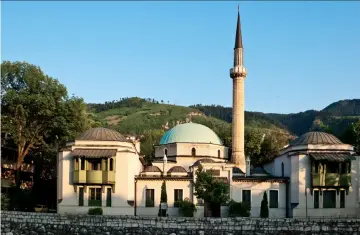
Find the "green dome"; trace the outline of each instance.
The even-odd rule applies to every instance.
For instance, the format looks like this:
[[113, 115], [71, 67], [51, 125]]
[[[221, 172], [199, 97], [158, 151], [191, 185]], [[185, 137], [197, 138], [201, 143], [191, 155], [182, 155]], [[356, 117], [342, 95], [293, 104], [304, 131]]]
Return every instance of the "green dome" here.
[[208, 143], [222, 145], [222, 142], [215, 132], [209, 128], [203, 125], [195, 123], [186, 123], [177, 125], [165, 133], [160, 141], [160, 145], [179, 142], [186, 143]]

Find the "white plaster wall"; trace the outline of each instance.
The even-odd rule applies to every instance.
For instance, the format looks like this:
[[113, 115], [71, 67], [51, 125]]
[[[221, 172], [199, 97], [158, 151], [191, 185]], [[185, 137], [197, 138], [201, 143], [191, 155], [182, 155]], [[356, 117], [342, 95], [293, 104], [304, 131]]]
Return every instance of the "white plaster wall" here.
[[164, 155], [164, 150], [167, 149], [168, 154], [166, 155], [171, 156], [178, 156], [180, 155], [191, 156], [192, 152], [191, 153], [192, 148], [196, 148], [196, 155], [199, 156], [204, 156], [218, 158], [218, 150], [220, 150], [220, 158], [223, 159], [228, 159], [228, 148], [222, 145], [211, 144], [203, 143], [173, 143], [175, 144], [160, 145], [155, 147], [155, 157], [161, 157], [161, 159]]
[[[291, 156], [289, 160], [290, 160], [291, 171], [290, 178], [291, 183], [290, 184], [290, 203], [299, 203], [299, 195], [300, 185], [299, 187], [300, 182], [299, 178], [301, 177], [300, 174], [300, 169], [302, 168], [302, 164], [300, 167], [300, 156], [298, 155], [293, 155], [295, 156]], [[304, 175], [301, 176], [304, 177]]]
[[[137, 183], [136, 201], [137, 209], [137, 215], [141, 216], [157, 216], [159, 208], [160, 203], [162, 180], [138, 180]], [[178, 208], [173, 208], [174, 204], [174, 189], [183, 189], [183, 199], [188, 198], [192, 200], [191, 181], [166, 181], [167, 197], [168, 207], [168, 212], [169, 216], [178, 216]], [[146, 189], [154, 189], [154, 197], [155, 201], [154, 203], [154, 207], [145, 207], [146, 193]]]
[[236, 182], [238, 181], [232, 183], [231, 188], [231, 197], [234, 201], [241, 202], [242, 200], [242, 190], [251, 190], [251, 217], [260, 217], [260, 210], [264, 192], [267, 191], [268, 198], [268, 202], [270, 202], [269, 197], [269, 190], [279, 190], [278, 197], [278, 208], [269, 208], [269, 218], [282, 218], [286, 217], [286, 183], [270, 182]]

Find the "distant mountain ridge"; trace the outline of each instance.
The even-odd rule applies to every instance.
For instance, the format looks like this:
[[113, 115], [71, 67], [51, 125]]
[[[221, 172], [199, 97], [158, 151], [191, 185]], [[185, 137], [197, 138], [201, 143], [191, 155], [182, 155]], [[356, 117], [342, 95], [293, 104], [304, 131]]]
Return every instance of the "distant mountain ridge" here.
[[[250, 122], [253, 120], [262, 120], [271, 123], [280, 128], [284, 128], [293, 134], [299, 136], [309, 131], [323, 131], [330, 132], [338, 136], [342, 135], [346, 128], [350, 123], [360, 119], [360, 99], [351, 99], [347, 100], [340, 100], [329, 105], [320, 111], [312, 110], [308, 110], [303, 112], [288, 114], [267, 113], [257, 112], [245, 112], [245, 117], [246, 121]], [[189, 107], [196, 108], [203, 112], [207, 115], [216, 117], [231, 123], [231, 118], [232, 108], [213, 105], [194, 105]]]
[[[148, 130], [157, 129], [165, 131], [178, 123], [186, 122], [191, 120], [208, 126], [218, 132], [225, 126], [229, 128], [232, 121], [232, 108], [218, 105], [192, 105], [188, 107], [167, 104], [163, 101], [160, 102], [153, 99], [145, 99], [136, 97], [130, 98], [123, 98], [117, 101], [106, 102], [102, 104], [87, 104], [90, 109], [104, 125], [126, 134], [140, 134]], [[352, 99], [350, 100], [340, 100], [329, 105], [320, 111], [314, 110], [308, 110], [303, 112], [288, 114], [253, 112], [245, 111], [245, 118], [246, 127], [253, 127], [269, 129], [287, 133], [291, 135], [299, 136], [309, 131], [324, 131], [332, 133], [340, 137], [350, 123], [360, 119], [360, 99]]]

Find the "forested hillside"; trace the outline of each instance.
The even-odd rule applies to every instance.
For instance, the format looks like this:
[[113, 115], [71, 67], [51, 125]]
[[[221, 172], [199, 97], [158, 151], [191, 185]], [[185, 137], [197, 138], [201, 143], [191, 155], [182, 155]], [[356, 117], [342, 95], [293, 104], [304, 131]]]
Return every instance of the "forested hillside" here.
[[[93, 119], [102, 126], [114, 129], [125, 135], [131, 135], [141, 138], [141, 150], [148, 160], [151, 160], [153, 152], [153, 145], [159, 143], [161, 136], [169, 129], [179, 123], [184, 123], [190, 121], [203, 124], [214, 130], [223, 141], [226, 146], [231, 147], [231, 134], [232, 108], [215, 105], [194, 105], [187, 107], [168, 104], [161, 100], [160, 102], [150, 98], [146, 99], [135, 97], [130, 98], [122, 98], [117, 101], [106, 102], [103, 104], [88, 104]], [[254, 158], [254, 161], [259, 163], [266, 158], [272, 157], [292, 139], [309, 131], [324, 131], [335, 135], [341, 138], [350, 124], [360, 119], [360, 99], [346, 100], [336, 102], [319, 111], [314, 110], [310, 110], [293, 114], [284, 114], [253, 112], [245, 112], [245, 144], [246, 152]], [[261, 137], [265, 134], [265, 140]]]
[[[231, 112], [226, 112], [227, 118], [223, 115], [223, 119], [219, 118], [215, 115], [209, 114], [205, 112], [197, 107], [188, 107], [166, 104], [162, 101], [158, 101], [151, 99], [143, 99], [136, 96], [131, 98], [122, 98], [117, 101], [107, 102], [103, 104], [88, 104], [90, 112], [93, 113], [93, 119], [103, 126], [116, 130], [125, 135], [131, 135], [141, 138], [141, 151], [146, 157], [146, 159], [151, 160], [153, 152], [153, 146], [159, 143], [160, 139], [165, 132], [167, 130], [179, 123], [183, 123], [191, 121], [205, 125], [215, 131], [222, 140], [226, 146], [231, 147]], [[267, 154], [273, 154], [288, 143], [293, 137], [282, 124], [259, 114], [251, 113], [246, 113], [246, 150], [253, 156], [260, 154], [260, 146], [262, 142], [269, 143], [269, 147], [262, 150], [270, 153]], [[228, 108], [219, 107], [213, 111], [219, 115], [223, 114], [220, 110], [228, 110]], [[263, 134], [266, 134], [265, 140], [262, 139]], [[276, 142], [276, 144], [270, 144], [270, 142]]]
[[[260, 112], [246, 112], [245, 115], [246, 120], [250, 123], [255, 122], [260, 123], [264, 122], [269, 123], [277, 127], [285, 129], [291, 133], [298, 136], [310, 131], [324, 131], [332, 133], [340, 137], [350, 123], [354, 122], [360, 119], [360, 99], [354, 99], [352, 100], [343, 100], [331, 104], [322, 110], [319, 111], [313, 110], [291, 114], [262, 113]], [[193, 107], [198, 109], [207, 115], [219, 118], [231, 123], [231, 118], [232, 108], [213, 105], [194, 105]]]

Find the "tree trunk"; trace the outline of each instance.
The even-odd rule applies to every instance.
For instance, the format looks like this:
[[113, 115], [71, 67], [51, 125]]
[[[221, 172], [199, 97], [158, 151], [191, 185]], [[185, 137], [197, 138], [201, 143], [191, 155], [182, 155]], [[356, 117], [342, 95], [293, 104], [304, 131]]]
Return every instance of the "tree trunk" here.
[[20, 168], [16, 167], [15, 178], [15, 185], [17, 189], [19, 189], [21, 185], [21, 166]]

